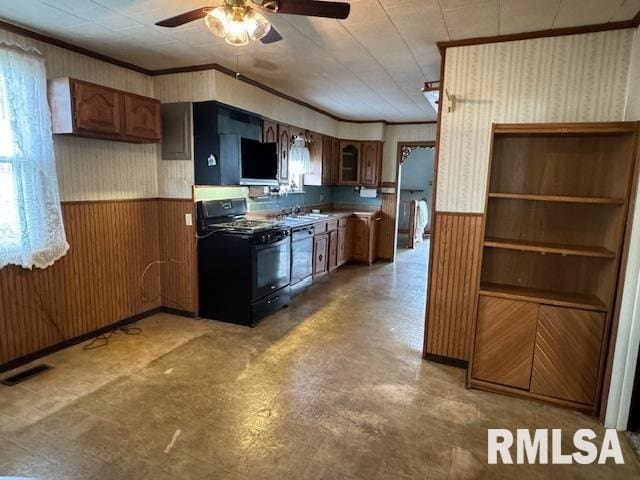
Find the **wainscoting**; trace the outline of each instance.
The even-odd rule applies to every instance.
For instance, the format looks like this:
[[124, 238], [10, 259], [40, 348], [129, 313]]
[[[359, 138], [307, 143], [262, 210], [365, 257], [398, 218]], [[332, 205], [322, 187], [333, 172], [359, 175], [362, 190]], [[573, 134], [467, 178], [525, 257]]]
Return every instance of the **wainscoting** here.
[[469, 360], [472, 348], [472, 331], [474, 318], [477, 306], [476, 301], [480, 277], [480, 264], [482, 248], [482, 234], [483, 214], [436, 212], [432, 232], [431, 246], [433, 250], [430, 271], [425, 343], [424, 353], [427, 358], [441, 357], [464, 362]]
[[[154, 199], [133, 200], [74, 202], [63, 203], [62, 210], [70, 249], [66, 256], [47, 269], [26, 270], [11, 265], [0, 270], [0, 365], [136, 315], [164, 306], [181, 310], [194, 311], [195, 279], [194, 264], [195, 246], [191, 227], [185, 227], [184, 216], [192, 207], [191, 201]], [[153, 264], [166, 259], [172, 259], [186, 263]]]
[[377, 256], [382, 259], [390, 261], [394, 259], [395, 251], [396, 212], [397, 204], [397, 193], [381, 193], [382, 203], [381, 207], [382, 219], [380, 220], [378, 237]]
[[185, 219], [185, 214], [192, 214], [193, 223], [195, 220], [194, 203], [189, 199], [158, 199], [159, 225], [159, 238], [160, 258], [164, 263], [160, 265], [161, 283], [161, 300], [162, 306], [189, 312], [196, 312], [196, 249], [195, 226], [186, 226]]

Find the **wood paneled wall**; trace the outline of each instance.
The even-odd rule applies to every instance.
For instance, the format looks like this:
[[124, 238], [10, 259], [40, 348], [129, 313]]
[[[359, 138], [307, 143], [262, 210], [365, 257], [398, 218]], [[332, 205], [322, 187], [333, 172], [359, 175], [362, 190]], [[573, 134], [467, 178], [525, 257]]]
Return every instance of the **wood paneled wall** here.
[[389, 260], [394, 259], [395, 249], [396, 215], [397, 203], [397, 193], [381, 193], [382, 203], [381, 207], [382, 217], [379, 226], [377, 253], [378, 258]]
[[424, 352], [427, 357], [431, 355], [465, 361], [469, 360], [472, 348], [472, 331], [477, 305], [477, 292], [479, 287], [482, 246], [482, 234], [483, 214], [466, 214], [443, 212], [436, 212], [432, 235], [431, 246], [433, 251], [429, 282], [432, 286], [429, 291]]
[[[110, 325], [119, 321], [161, 306], [193, 312], [195, 308], [195, 241], [192, 227], [186, 227], [184, 214], [192, 212], [192, 201], [153, 199], [138, 200], [82, 202], [63, 203], [62, 210], [70, 249], [66, 256], [47, 269], [28, 270], [10, 265], [0, 270], [0, 365], [59, 343]], [[164, 265], [152, 262], [167, 261]]]
[[185, 214], [191, 214], [195, 223], [194, 203], [190, 200], [178, 199], [159, 199], [158, 203], [159, 225], [159, 240], [160, 258], [164, 263], [160, 265], [162, 306], [189, 312], [196, 312], [196, 249], [195, 226], [187, 226], [185, 220]]

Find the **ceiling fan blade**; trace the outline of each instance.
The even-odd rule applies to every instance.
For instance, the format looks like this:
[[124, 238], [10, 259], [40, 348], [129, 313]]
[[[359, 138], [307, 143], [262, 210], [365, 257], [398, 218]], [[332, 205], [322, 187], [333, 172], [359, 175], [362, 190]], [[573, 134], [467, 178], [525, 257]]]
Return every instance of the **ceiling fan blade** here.
[[346, 19], [350, 12], [350, 4], [341, 2], [310, 0], [264, 0], [263, 7], [273, 12], [298, 15], [322, 17], [340, 19]]
[[169, 18], [163, 20], [156, 23], [155, 25], [165, 27], [169, 27], [173, 28], [205, 17], [214, 7], [203, 7], [198, 9], [194, 10]]
[[263, 44], [269, 44], [277, 42], [283, 39], [283, 38], [276, 29], [272, 26], [267, 34], [267, 35], [260, 40]]

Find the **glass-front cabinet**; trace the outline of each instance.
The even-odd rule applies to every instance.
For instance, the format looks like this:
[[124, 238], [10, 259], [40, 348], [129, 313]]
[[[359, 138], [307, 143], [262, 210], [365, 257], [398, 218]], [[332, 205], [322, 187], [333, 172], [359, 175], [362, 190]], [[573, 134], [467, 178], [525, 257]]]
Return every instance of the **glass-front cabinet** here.
[[361, 146], [360, 142], [342, 141], [340, 143], [340, 158], [339, 181], [340, 185], [357, 185], [359, 181], [360, 156]]

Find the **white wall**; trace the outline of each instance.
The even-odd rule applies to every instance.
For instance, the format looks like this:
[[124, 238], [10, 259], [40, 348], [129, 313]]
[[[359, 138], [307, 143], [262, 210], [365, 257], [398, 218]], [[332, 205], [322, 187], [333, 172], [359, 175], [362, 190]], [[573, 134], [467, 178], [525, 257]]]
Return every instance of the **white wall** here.
[[[605, 423], [607, 427], [617, 428], [621, 430], [626, 429], [637, 361], [638, 351], [640, 340], [640, 188], [636, 196], [626, 276], [624, 281], [623, 292], [609, 394]], [[636, 29], [631, 56], [631, 63], [628, 81], [628, 86], [625, 119], [632, 121], [640, 121], [640, 29]]]
[[629, 68], [629, 59], [634, 31], [627, 29], [606, 32], [460, 47], [447, 49], [444, 83], [449, 92], [459, 98], [453, 112], [442, 111], [436, 211], [480, 212], [484, 210], [491, 130], [492, 123], [608, 121], [624, 120], [625, 97]]

